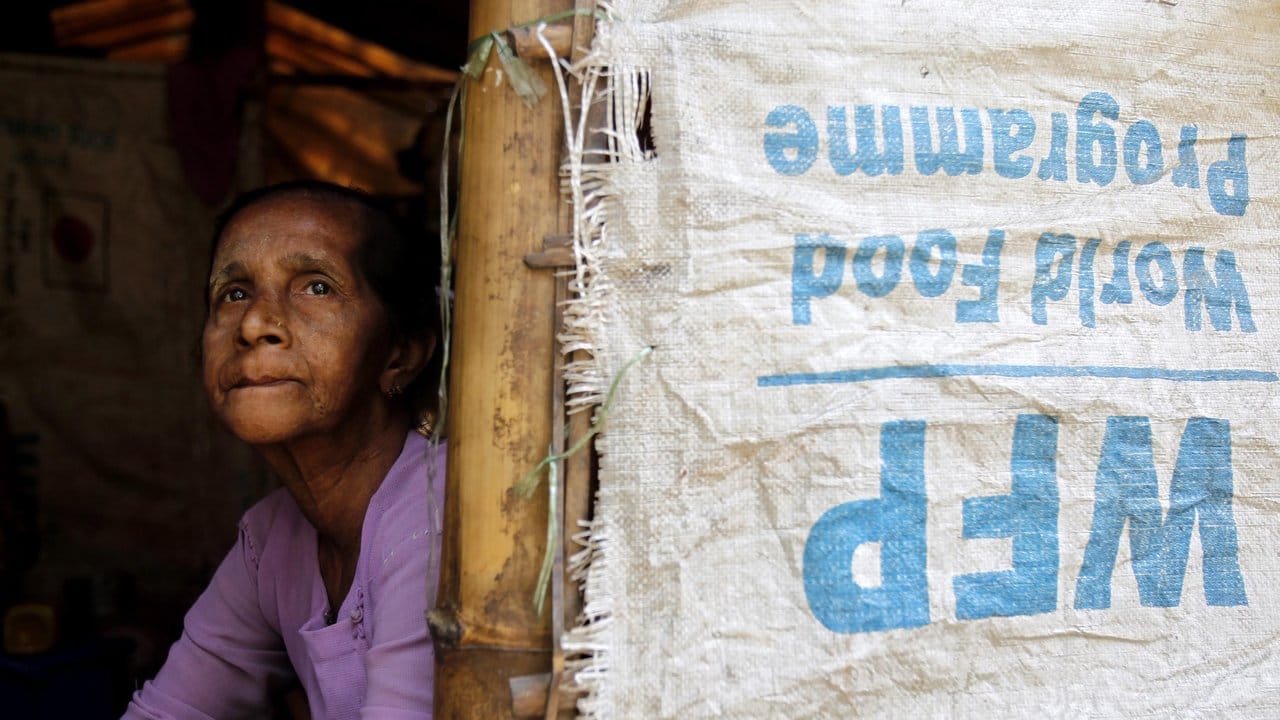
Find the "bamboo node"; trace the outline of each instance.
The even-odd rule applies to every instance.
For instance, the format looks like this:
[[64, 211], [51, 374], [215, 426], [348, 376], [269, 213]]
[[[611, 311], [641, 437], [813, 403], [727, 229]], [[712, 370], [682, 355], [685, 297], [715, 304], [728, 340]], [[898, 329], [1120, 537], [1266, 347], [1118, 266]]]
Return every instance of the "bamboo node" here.
[[426, 612], [427, 624], [433, 638], [437, 645], [446, 649], [456, 649], [463, 634], [463, 626], [457, 618], [455, 611], [452, 607], [439, 607]]

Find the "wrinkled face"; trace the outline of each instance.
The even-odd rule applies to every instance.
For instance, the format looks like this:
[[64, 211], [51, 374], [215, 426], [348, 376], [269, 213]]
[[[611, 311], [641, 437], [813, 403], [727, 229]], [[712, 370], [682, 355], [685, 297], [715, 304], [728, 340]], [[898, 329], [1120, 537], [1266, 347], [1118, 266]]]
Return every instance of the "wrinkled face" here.
[[204, 384], [214, 412], [236, 436], [252, 444], [265, 444], [340, 431], [364, 420], [380, 398], [379, 375], [389, 359], [388, 322], [377, 297], [365, 281], [356, 259], [361, 240], [355, 209], [301, 197], [286, 196], [261, 202], [240, 212], [225, 229], [216, 250], [209, 285], [210, 310], [203, 334]]

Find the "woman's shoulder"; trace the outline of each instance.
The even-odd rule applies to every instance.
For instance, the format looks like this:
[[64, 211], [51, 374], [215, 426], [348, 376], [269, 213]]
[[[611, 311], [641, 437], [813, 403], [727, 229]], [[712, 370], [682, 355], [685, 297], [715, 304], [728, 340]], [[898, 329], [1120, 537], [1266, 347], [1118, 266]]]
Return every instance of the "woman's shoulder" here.
[[250, 507], [241, 517], [241, 525], [248, 525], [254, 529], [272, 527], [282, 522], [288, 523], [295, 519], [303, 519], [301, 513], [292, 497], [285, 488], [279, 487], [274, 490]]
[[370, 503], [368, 536], [370, 556], [375, 576], [379, 567], [387, 563], [400, 547], [408, 542], [425, 541], [439, 537], [443, 512], [443, 497], [446, 447], [443, 442], [436, 446], [415, 432], [410, 432], [400, 455]]
[[239, 524], [240, 533], [256, 566], [265, 552], [270, 548], [283, 544], [288, 544], [301, 538], [309, 527], [293, 499], [284, 487], [275, 490], [249, 508], [241, 517]]

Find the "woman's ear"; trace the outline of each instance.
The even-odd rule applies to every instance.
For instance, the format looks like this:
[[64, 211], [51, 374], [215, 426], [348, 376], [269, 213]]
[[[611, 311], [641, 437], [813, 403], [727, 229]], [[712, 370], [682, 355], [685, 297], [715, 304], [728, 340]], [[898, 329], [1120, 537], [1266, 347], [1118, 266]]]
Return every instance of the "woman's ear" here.
[[393, 344], [386, 366], [380, 376], [379, 382], [382, 392], [389, 396], [399, 395], [413, 382], [426, 366], [435, 348], [436, 338], [431, 335], [416, 337], [406, 337]]

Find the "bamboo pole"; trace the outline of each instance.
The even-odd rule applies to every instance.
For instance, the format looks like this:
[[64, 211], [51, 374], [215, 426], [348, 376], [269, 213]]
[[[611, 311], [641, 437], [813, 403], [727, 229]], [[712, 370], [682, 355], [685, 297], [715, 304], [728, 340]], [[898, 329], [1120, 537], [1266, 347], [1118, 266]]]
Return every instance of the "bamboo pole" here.
[[[523, 256], [541, 250], [543, 236], [560, 230], [558, 169], [563, 145], [560, 105], [552, 96], [528, 109], [508, 86], [494, 57], [481, 78], [468, 89], [459, 194], [459, 225], [455, 248], [456, 298], [449, 417], [449, 463], [440, 609], [432, 616], [440, 652], [437, 679], [437, 718], [511, 718], [510, 678], [550, 670], [549, 611], [537, 616], [530, 602], [545, 544], [547, 509], [545, 494], [526, 502], [512, 488], [546, 451], [551, 438], [554, 279], [551, 273], [525, 267]], [[572, 7], [572, 0], [472, 0], [470, 35], [476, 37]], [[547, 65], [534, 65], [549, 87], [555, 87]]]

